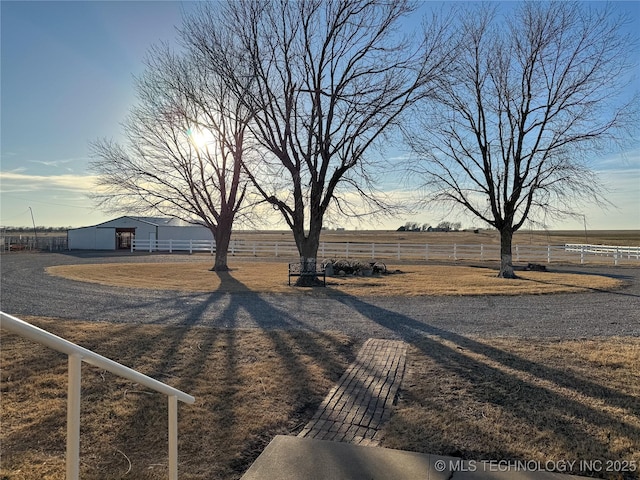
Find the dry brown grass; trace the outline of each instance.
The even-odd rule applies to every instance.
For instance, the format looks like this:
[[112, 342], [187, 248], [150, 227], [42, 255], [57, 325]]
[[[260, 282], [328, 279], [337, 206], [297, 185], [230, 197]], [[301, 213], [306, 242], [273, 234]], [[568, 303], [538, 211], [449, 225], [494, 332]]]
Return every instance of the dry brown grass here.
[[[625, 460], [640, 463], [640, 338], [574, 340], [469, 338], [451, 334], [446, 338], [431, 336], [413, 341], [408, 353], [408, 365], [397, 409], [384, 432], [383, 446], [482, 460]], [[352, 360], [359, 346], [341, 334], [112, 324], [37, 318], [26, 318], [37, 325], [137, 369], [196, 396], [196, 404], [179, 406], [180, 479], [237, 479], [276, 434], [295, 434], [311, 417], [320, 401]], [[0, 353], [2, 382], [1, 478], [15, 480], [58, 479], [64, 476], [66, 359], [62, 355], [11, 335], [3, 335]], [[92, 367], [83, 366], [81, 473], [83, 479], [127, 478], [152, 480], [167, 478], [166, 398]], [[636, 473], [620, 477], [609, 473], [604, 478], [638, 478]]]
[[[326, 393], [354, 357], [355, 345], [343, 335], [323, 333], [218, 329], [77, 322], [40, 318], [26, 319], [37, 325], [194, 395], [197, 403], [179, 406], [180, 479], [237, 479], [276, 434], [297, 433], [312, 415]], [[59, 479], [64, 477], [64, 455], [66, 431], [66, 359], [63, 355], [12, 335], [3, 335], [1, 352], [2, 426], [0, 437], [2, 452], [0, 478], [15, 480]], [[150, 392], [136, 384], [85, 364], [83, 368], [81, 451], [81, 479], [131, 478], [136, 479], [167, 479], [167, 397]]]
[[589, 289], [608, 290], [620, 287], [621, 281], [603, 276], [570, 274], [546, 272], [518, 272], [520, 279], [516, 280], [499, 279], [493, 269], [461, 266], [387, 266], [391, 272], [400, 268], [402, 273], [367, 277], [332, 277], [327, 279], [328, 289], [303, 289], [287, 286], [288, 264], [268, 262], [238, 262], [232, 265], [232, 271], [227, 273], [210, 272], [210, 262], [197, 261], [176, 263], [131, 263], [54, 266], [47, 269], [48, 273], [75, 280], [123, 287], [206, 292], [220, 291], [227, 292], [250, 291], [257, 292], [323, 294], [345, 294], [358, 296], [473, 295], [508, 295], [537, 294], [584, 291]]
[[[640, 338], [617, 338], [563, 341], [544, 339], [504, 339], [468, 338], [451, 334], [449, 338], [423, 337], [410, 347], [408, 365], [397, 410], [385, 430], [384, 445], [394, 448], [456, 456], [477, 460], [529, 460], [541, 462], [577, 461], [576, 469], [581, 461], [602, 461], [603, 471], [578, 470], [573, 473], [614, 479], [637, 478], [640, 463]], [[635, 472], [604, 472], [607, 460], [624, 460], [637, 467]]]

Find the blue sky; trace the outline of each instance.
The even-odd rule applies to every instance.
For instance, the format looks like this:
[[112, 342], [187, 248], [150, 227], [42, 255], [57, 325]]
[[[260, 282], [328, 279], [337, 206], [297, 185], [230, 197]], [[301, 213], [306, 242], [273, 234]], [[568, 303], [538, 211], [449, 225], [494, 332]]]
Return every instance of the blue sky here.
[[[1, 15], [0, 224], [7, 226], [31, 226], [31, 206], [36, 224], [51, 226], [85, 226], [108, 220], [115, 215], [98, 211], [85, 194], [93, 188], [94, 180], [87, 171], [89, 143], [101, 137], [120, 139], [120, 125], [134, 101], [133, 76], [142, 72], [144, 55], [151, 45], [176, 39], [176, 26], [180, 25], [183, 8], [191, 8], [194, 4], [165, 1], [51, 2], [1, 1]], [[640, 229], [640, 148], [621, 155], [606, 156], [593, 161], [609, 191], [609, 200], [617, 206], [604, 212], [593, 206], [584, 211], [589, 229]], [[369, 228], [395, 228], [406, 221], [435, 224], [442, 220], [443, 212], [430, 211], [375, 225]], [[617, 7], [632, 14], [636, 31], [640, 30], [640, 2], [618, 2]], [[549, 225], [556, 229], [583, 228], [582, 219]], [[470, 219], [459, 218], [465, 226], [475, 223]], [[636, 62], [640, 62], [640, 52], [635, 52]]]

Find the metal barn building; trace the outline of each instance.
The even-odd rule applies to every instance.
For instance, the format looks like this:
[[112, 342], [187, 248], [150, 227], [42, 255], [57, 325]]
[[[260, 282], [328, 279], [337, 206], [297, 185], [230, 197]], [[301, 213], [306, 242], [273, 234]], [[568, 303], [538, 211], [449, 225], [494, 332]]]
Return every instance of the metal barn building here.
[[193, 225], [175, 218], [139, 217], [125, 216], [96, 225], [78, 228], [68, 230], [68, 250], [109, 250], [130, 249], [133, 238], [155, 241], [156, 240], [214, 240], [210, 230], [202, 226]]

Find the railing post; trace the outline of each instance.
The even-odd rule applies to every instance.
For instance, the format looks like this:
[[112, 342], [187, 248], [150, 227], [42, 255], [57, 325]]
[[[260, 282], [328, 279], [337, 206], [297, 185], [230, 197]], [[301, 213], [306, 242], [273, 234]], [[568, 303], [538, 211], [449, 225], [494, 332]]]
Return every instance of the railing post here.
[[551, 260], [551, 245], [548, 245], [547, 248], [547, 263], [550, 264]]
[[278, 254], [278, 242], [276, 242], [275, 245], [275, 257], [276, 257], [280, 256]]
[[66, 457], [66, 480], [79, 480], [80, 430], [81, 385], [81, 375], [82, 359], [80, 355], [76, 354], [68, 355], [68, 388], [67, 411], [67, 434]]
[[516, 261], [518, 261], [519, 263], [520, 259], [519, 246], [518, 244], [515, 245], [516, 251]]
[[193, 252], [193, 241], [191, 238], [189, 241], [189, 253], [192, 254]]
[[375, 243], [372, 243], [371, 246], [371, 258], [374, 259], [375, 259]]
[[480, 244], [480, 256], [482, 262], [484, 259], [484, 248], [483, 244]]
[[397, 259], [400, 260], [401, 260], [401, 247], [399, 242], [397, 245]]
[[134, 250], [135, 241], [135, 237], [133, 240], [132, 238], [130, 250], [132, 254]]
[[584, 264], [585, 247], [586, 246], [582, 245], [580, 251], [580, 263], [583, 264]]
[[168, 396], [168, 433], [169, 455], [169, 480], [178, 480], [178, 417], [177, 419], [178, 411], [178, 401], [177, 396]]
[[428, 261], [429, 257], [429, 245], [427, 244], [425, 244], [425, 260]]
[[346, 249], [345, 258], [348, 259], [349, 257], [349, 242], [347, 242], [346, 245]]
[[454, 261], [457, 261], [457, 244], [454, 243], [453, 248], [453, 253]]

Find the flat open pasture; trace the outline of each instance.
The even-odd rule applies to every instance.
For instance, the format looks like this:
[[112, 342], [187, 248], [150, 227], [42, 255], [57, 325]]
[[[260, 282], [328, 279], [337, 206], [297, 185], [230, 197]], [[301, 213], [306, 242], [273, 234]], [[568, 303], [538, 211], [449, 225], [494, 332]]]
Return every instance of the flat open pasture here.
[[[491, 230], [479, 230], [477, 234], [472, 231], [446, 232], [406, 232], [375, 230], [346, 230], [342, 231], [326, 230], [321, 233], [321, 242], [385, 243], [449, 245], [453, 244], [466, 245], [484, 244], [489, 245], [500, 245], [499, 231]], [[515, 233], [513, 243], [518, 244], [547, 245], [563, 245], [567, 243], [581, 243], [624, 246], [640, 246], [640, 230], [600, 231], [588, 231], [586, 235], [584, 231], [534, 231], [523, 230]], [[248, 241], [293, 242], [293, 234], [289, 231], [252, 231], [236, 230], [233, 234], [232, 239]]]

